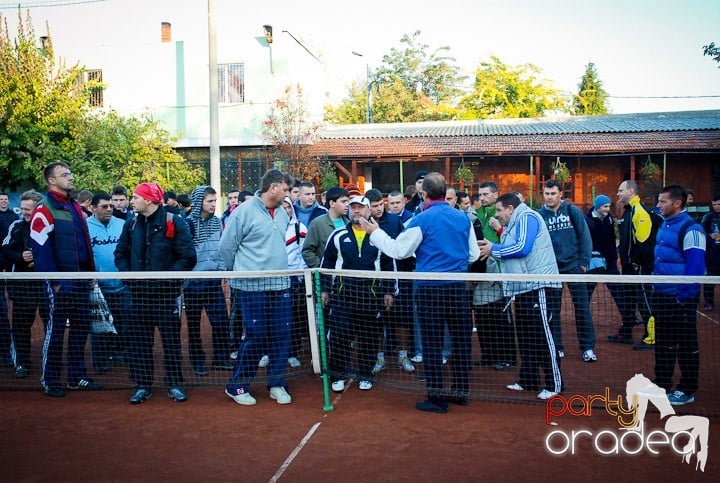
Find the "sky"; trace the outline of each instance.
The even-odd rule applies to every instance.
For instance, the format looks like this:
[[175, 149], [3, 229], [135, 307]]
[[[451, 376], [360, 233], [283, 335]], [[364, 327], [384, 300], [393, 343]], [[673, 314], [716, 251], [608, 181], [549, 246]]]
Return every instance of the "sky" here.
[[[331, 98], [341, 99], [352, 81], [364, 78], [366, 67], [376, 68], [392, 48], [402, 48], [401, 37], [421, 31], [420, 40], [433, 50], [447, 45], [461, 70], [470, 77], [464, 83], [470, 88], [476, 68], [493, 54], [509, 65], [531, 63], [540, 68], [539, 78], [549, 79], [556, 88], [574, 94], [588, 62], [593, 62], [610, 97], [610, 109], [616, 113], [720, 109], [720, 65], [702, 54], [702, 46], [714, 41], [720, 45], [720, 10], [716, 0], [477, 0], [445, 0], [438, 2], [395, 0], [366, 0], [359, 2], [344, 2], [336, 0], [278, 0], [251, 2], [236, 0], [214, 0], [218, 31], [237, 29], [242, 17], [242, 25], [259, 25], [249, 35], [261, 35], [263, 24], [272, 24], [275, 31], [287, 30], [307, 44], [332, 70], [335, 81]], [[184, 36], [207, 35], [207, 0], [37, 0], [20, 3], [30, 8], [36, 26], [49, 20], [54, 38], [74, 32], [101, 30], [105, 42], [119, 42], [145, 12], [162, 12]], [[0, 0], [0, 14], [12, 21], [16, 16], [17, 2]], [[183, 31], [182, 25], [198, 26]]]

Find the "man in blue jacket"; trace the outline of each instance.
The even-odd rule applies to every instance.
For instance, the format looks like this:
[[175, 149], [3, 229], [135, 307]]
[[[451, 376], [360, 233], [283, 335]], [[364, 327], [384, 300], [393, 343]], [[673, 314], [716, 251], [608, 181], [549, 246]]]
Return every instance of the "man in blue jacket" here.
[[[31, 243], [36, 272], [93, 272], [95, 269], [88, 231], [82, 207], [69, 196], [74, 188], [72, 173], [68, 165], [62, 162], [53, 162], [44, 169], [43, 176], [48, 186], [48, 193], [36, 207], [31, 220]], [[50, 315], [47, 325], [43, 351], [43, 364], [41, 382], [46, 395], [52, 397], [61, 397], [65, 394], [60, 384], [62, 368], [62, 356], [66, 321], [70, 320], [67, 361], [67, 388], [73, 390], [97, 390], [103, 387], [87, 376], [84, 353], [90, 322], [90, 284], [88, 280], [51, 279], [47, 281], [48, 306]]]
[[[416, 403], [417, 410], [444, 414], [448, 411], [448, 402], [468, 405], [469, 373], [471, 368], [472, 322], [466, 282], [445, 279], [440, 280], [417, 280], [415, 284], [415, 301], [422, 331], [423, 349], [423, 358], [427, 380], [427, 400]], [[404, 259], [416, 254], [416, 272], [466, 273], [468, 265], [478, 259], [480, 254], [476, 237], [469, 218], [466, 214], [449, 206], [445, 200], [446, 182], [440, 173], [429, 173], [423, 177], [423, 211], [410, 220], [405, 230], [395, 240], [383, 231], [375, 221], [360, 220], [362, 228], [370, 234], [370, 240], [384, 253], [396, 259]], [[450, 331], [452, 343], [451, 386], [449, 393], [444, 387], [444, 371], [441, 354], [446, 323]]]
[[[655, 378], [654, 383], [666, 390], [671, 405], [682, 405], [694, 402], [694, 393], [698, 390], [699, 350], [697, 334], [697, 306], [699, 302], [700, 284], [674, 283], [656, 283], [651, 298], [651, 305], [655, 319]], [[664, 219], [656, 237], [654, 275], [686, 277], [691, 276], [703, 276], [705, 272], [706, 237], [702, 226], [695, 222], [684, 209], [687, 198], [687, 192], [679, 185], [672, 185], [662, 188], [657, 205]], [[682, 377], [673, 392], [672, 378], [677, 361]]]

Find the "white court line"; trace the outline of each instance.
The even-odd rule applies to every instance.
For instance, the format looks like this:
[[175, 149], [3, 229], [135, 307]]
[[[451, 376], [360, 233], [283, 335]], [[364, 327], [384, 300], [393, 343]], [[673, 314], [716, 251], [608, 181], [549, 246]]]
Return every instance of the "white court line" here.
[[302, 449], [307, 443], [322, 422], [317, 422], [308, 432], [305, 436], [288, 457], [275, 474], [270, 480], [270, 483], [275, 483], [289, 466]]
[[[322, 422], [317, 422], [309, 431], [273, 476], [270, 480], [270, 483], [276, 483], [280, 477], [289, 466], [309, 440]], [[341, 392], [343, 393], [337, 394], [333, 402], [333, 405], [337, 405], [345, 391]], [[349, 389], [349, 385], [354, 381], [350, 378], [345, 390]], [[326, 413], [323, 417], [327, 417]]]
[[705, 311], [696, 310], [697, 314], [698, 314], [704, 318], [709, 320], [713, 323], [717, 325], [720, 325], [720, 323], [719, 321], [714, 319], [710, 316], [705, 313], [703, 312]]

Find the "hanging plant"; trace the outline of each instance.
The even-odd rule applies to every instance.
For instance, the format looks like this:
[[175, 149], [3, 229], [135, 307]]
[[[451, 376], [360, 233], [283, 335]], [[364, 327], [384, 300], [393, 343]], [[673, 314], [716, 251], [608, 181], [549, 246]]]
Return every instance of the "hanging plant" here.
[[472, 170], [464, 165], [464, 162], [462, 162], [457, 169], [454, 174], [456, 180], [460, 183], [467, 185], [471, 184], [474, 176]]
[[552, 166], [553, 174], [555, 179], [561, 183], [565, 183], [569, 181], [570, 177], [569, 169], [565, 162], [560, 161], [560, 157], [557, 157], [556, 162]]
[[662, 172], [660, 167], [655, 163], [648, 159], [640, 169], [640, 173], [643, 178], [648, 181], [654, 182], [658, 182], [662, 180]]

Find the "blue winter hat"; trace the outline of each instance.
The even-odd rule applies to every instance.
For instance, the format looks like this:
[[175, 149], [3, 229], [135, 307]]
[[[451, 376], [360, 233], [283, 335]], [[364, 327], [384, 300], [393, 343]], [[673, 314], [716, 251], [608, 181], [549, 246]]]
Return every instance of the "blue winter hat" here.
[[603, 194], [601, 194], [596, 197], [593, 203], [593, 207], [596, 211], [597, 210], [604, 205], [608, 203], [611, 203], [611, 199], [607, 196]]

